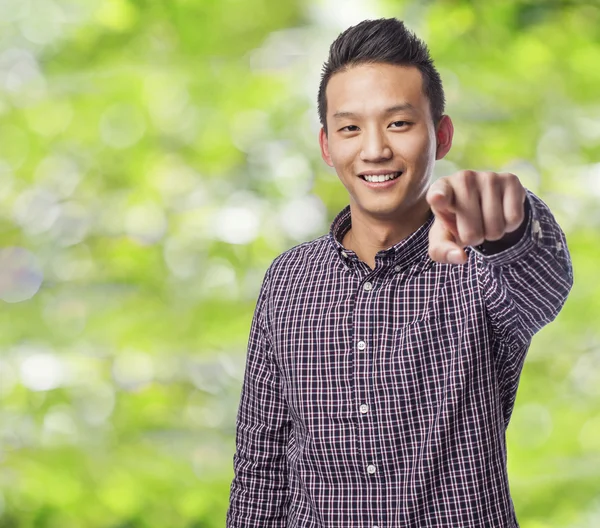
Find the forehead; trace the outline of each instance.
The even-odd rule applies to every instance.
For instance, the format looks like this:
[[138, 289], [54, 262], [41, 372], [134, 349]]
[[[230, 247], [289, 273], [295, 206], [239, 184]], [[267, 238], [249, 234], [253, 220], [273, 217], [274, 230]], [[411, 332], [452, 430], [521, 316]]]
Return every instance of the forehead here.
[[333, 74], [326, 88], [327, 106], [328, 117], [337, 112], [350, 112], [364, 114], [368, 114], [400, 104], [410, 104], [418, 110], [429, 113], [429, 103], [423, 92], [423, 81], [421, 72], [415, 66], [401, 66], [377, 63], [353, 66], [343, 71]]

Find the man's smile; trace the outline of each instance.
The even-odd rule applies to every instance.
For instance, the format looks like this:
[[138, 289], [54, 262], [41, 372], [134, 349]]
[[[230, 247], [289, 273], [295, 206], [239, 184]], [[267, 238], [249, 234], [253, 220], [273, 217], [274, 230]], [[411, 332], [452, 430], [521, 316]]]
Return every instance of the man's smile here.
[[403, 173], [402, 171], [391, 171], [387, 170], [369, 171], [365, 171], [359, 174], [359, 176], [365, 183], [368, 187], [380, 189], [391, 187], [395, 182]]

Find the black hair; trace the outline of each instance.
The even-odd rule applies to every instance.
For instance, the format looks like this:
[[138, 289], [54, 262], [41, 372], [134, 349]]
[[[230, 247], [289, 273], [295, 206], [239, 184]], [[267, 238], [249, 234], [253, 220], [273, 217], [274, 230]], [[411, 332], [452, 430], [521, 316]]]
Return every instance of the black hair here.
[[318, 111], [321, 124], [327, 132], [326, 117], [327, 110], [326, 87], [332, 75], [357, 65], [379, 63], [403, 66], [415, 66], [422, 73], [423, 91], [430, 103], [431, 112], [434, 123], [438, 123], [444, 113], [445, 99], [441, 78], [433, 63], [426, 44], [405, 27], [404, 23], [394, 18], [374, 20], [366, 20], [347, 29], [337, 37], [330, 47], [328, 59], [323, 65], [318, 94]]

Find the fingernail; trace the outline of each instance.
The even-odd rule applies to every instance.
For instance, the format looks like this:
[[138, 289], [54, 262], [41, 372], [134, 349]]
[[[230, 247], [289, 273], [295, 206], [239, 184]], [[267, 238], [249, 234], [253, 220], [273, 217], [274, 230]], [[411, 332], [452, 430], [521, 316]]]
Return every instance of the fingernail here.
[[450, 251], [447, 256], [448, 261], [453, 264], [462, 264], [463, 262], [463, 255], [461, 251], [457, 249]]

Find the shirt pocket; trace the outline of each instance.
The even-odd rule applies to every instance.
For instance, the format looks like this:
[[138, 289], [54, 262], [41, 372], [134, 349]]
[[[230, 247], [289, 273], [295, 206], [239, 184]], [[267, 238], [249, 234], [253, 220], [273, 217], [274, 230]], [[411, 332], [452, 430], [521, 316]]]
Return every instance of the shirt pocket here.
[[445, 326], [438, 316], [432, 314], [398, 328], [394, 331], [391, 347], [391, 364], [395, 381], [394, 396], [400, 401], [412, 407], [433, 407], [438, 405], [446, 391], [451, 353], [451, 346], [445, 331]]

